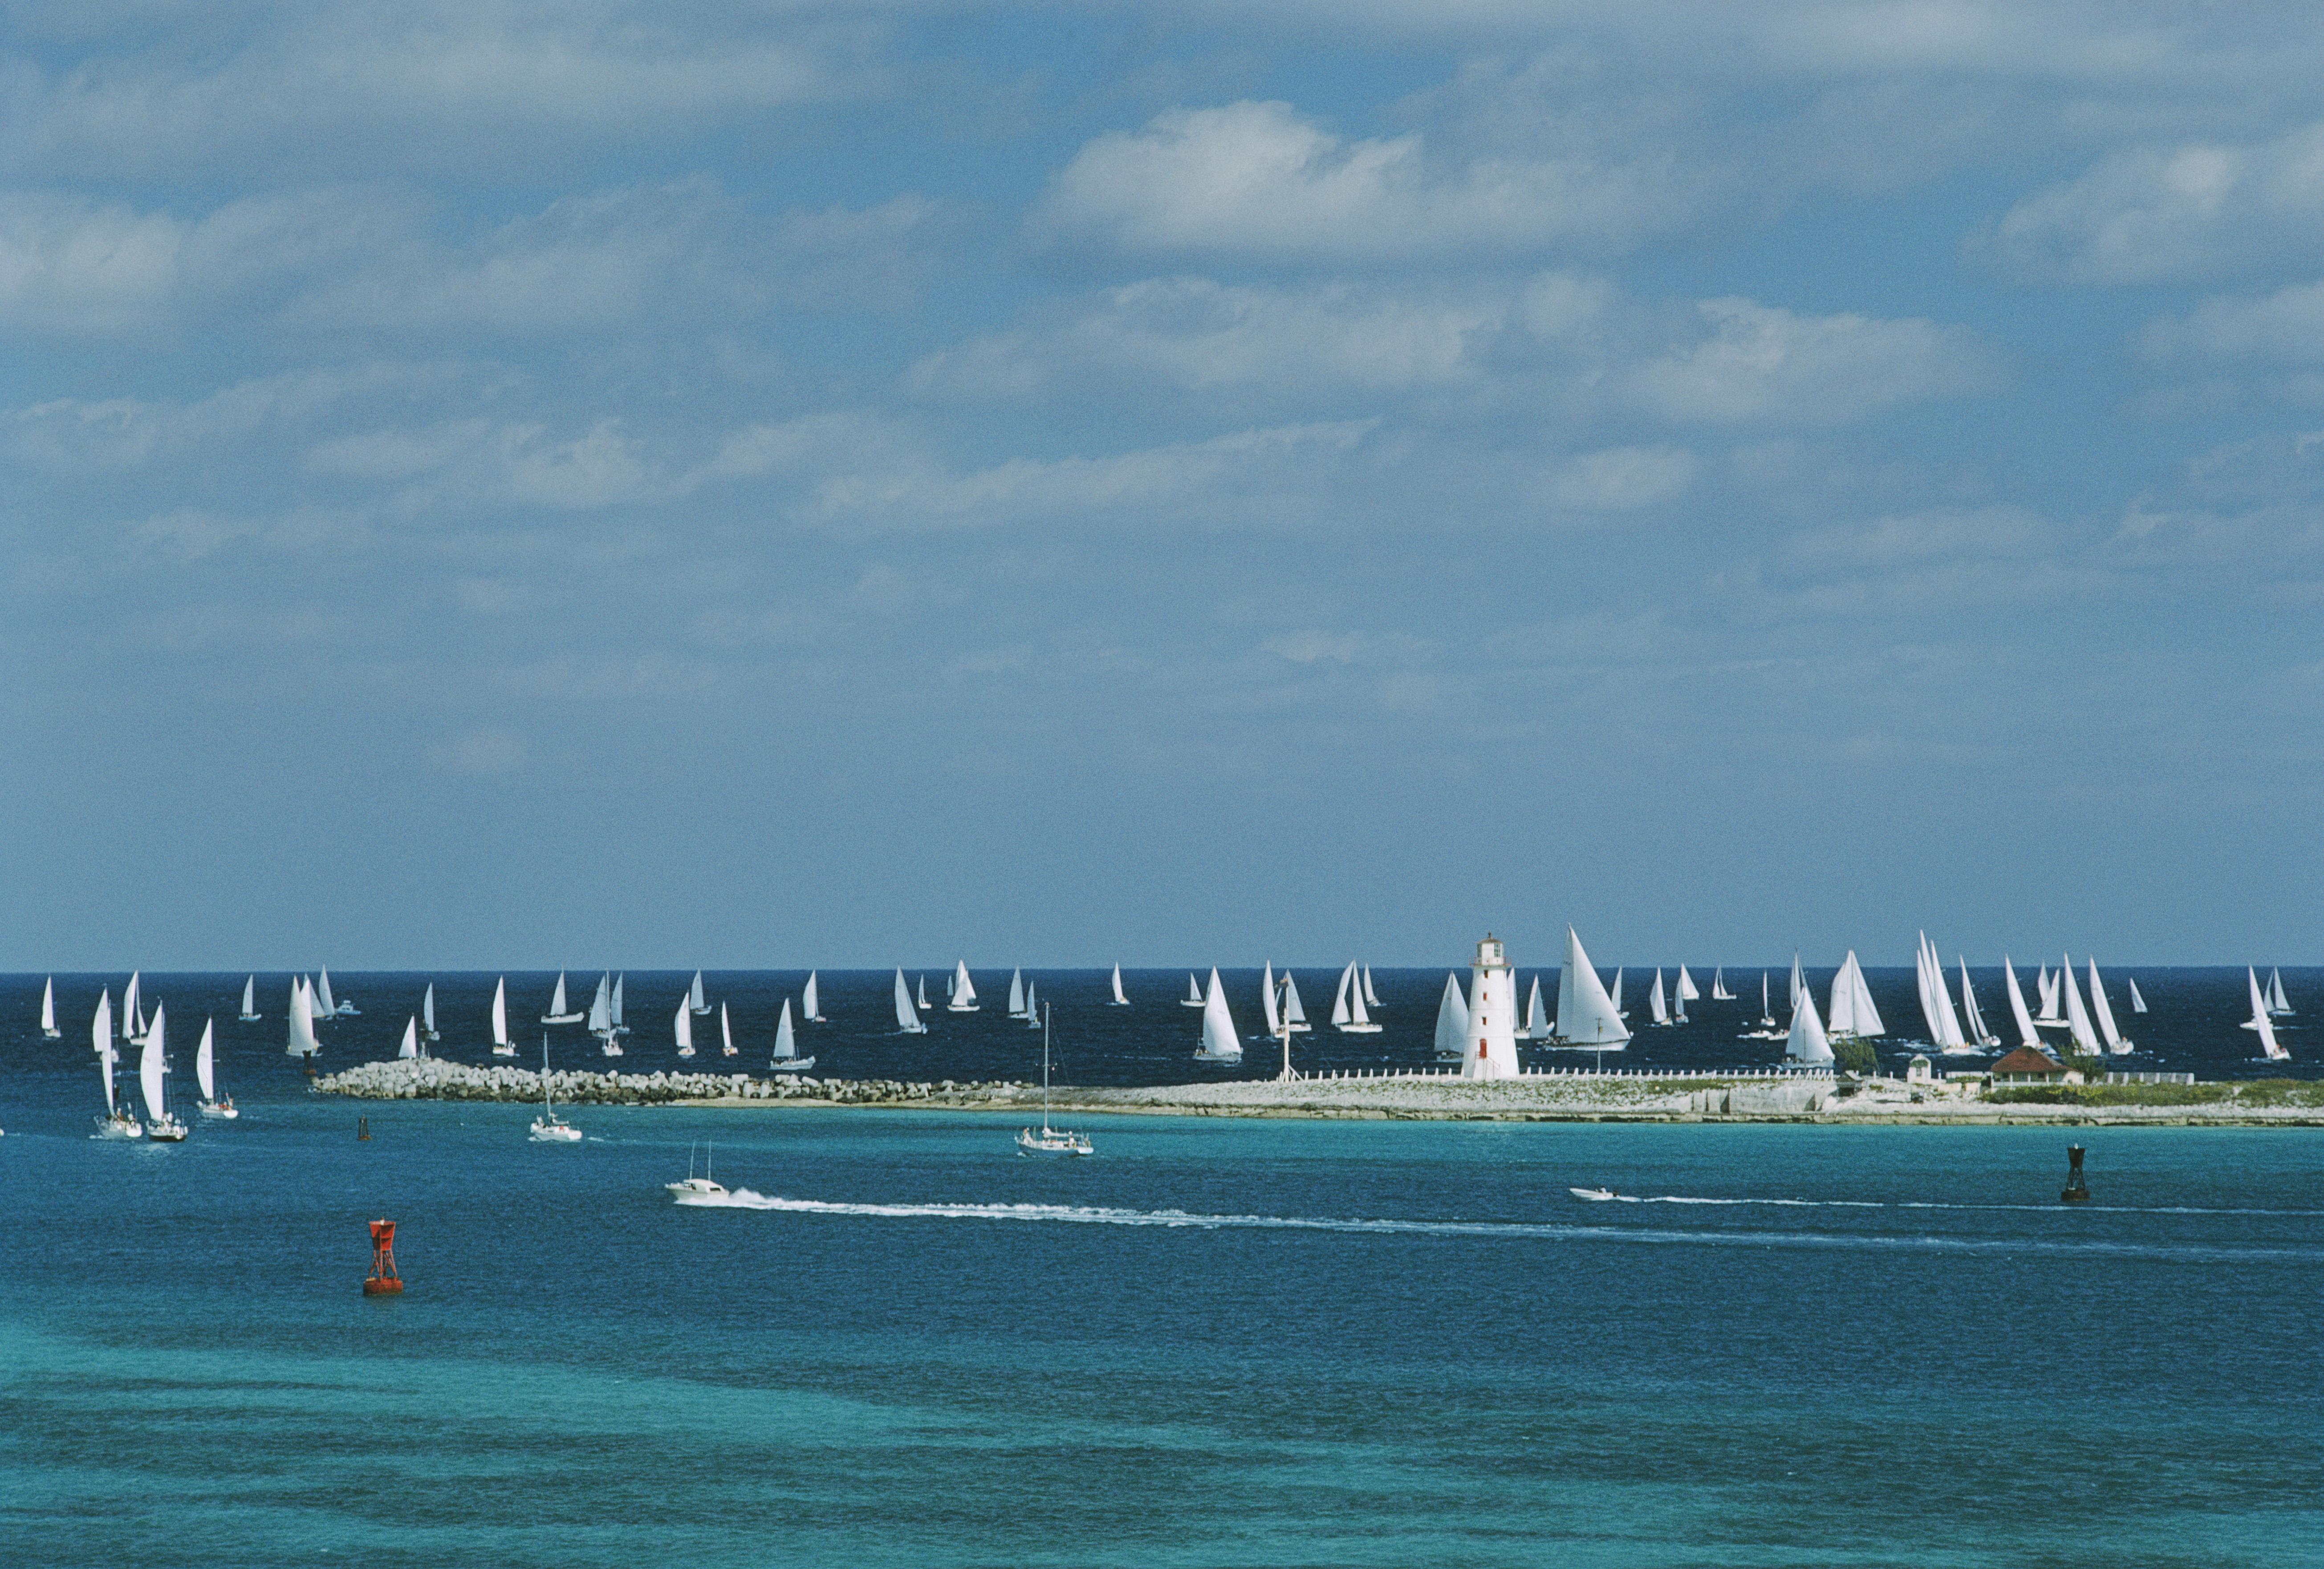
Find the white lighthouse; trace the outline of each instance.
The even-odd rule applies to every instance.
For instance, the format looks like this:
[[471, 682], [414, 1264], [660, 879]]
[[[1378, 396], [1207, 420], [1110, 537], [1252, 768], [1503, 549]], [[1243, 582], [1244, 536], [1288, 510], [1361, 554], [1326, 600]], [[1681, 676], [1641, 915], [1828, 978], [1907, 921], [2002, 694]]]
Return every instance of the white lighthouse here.
[[1519, 1071], [1515, 1045], [1517, 1004], [1513, 974], [1507, 963], [1502, 944], [1489, 934], [1477, 945], [1468, 1010], [1467, 1045], [1463, 1058], [1462, 1077], [1472, 1079], [1495, 1079], [1517, 1076]]

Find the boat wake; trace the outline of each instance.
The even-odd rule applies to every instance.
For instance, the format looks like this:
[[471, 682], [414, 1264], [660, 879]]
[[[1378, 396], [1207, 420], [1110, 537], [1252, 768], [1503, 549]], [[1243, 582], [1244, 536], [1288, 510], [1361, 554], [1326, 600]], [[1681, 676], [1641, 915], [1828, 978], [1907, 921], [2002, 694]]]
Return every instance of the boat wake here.
[[[1196, 1231], [1253, 1230], [1379, 1235], [1459, 1236], [1561, 1241], [1896, 1251], [1920, 1249], [1982, 1252], [2093, 1253], [2187, 1260], [2282, 1258], [2311, 1262], [2324, 1260], [2324, 1248], [2221, 1246], [2072, 1240], [1997, 1239], [1935, 1235], [1742, 1230], [1705, 1232], [1519, 1221], [1303, 1217], [1060, 1204], [939, 1203], [871, 1204], [783, 1197], [739, 1187], [724, 1195], [689, 1199], [689, 1207], [737, 1209], [822, 1216], [1113, 1226]], [[1806, 1207], [1820, 1207], [1817, 1201], [1792, 1201]]]
[[[1872, 1209], [2071, 1214], [2056, 1204], [1978, 1204], [1930, 1201], [1815, 1200], [1783, 1197], [1729, 1197], [1683, 1195], [1633, 1195], [1601, 1188], [1571, 1187], [1568, 1192], [1586, 1202], [1728, 1207], [1757, 1206], [1787, 1208]], [[2324, 1210], [2169, 1205], [2146, 1206], [2092, 1204], [2080, 1212], [2153, 1214], [2199, 1214], [2310, 1218], [2324, 1216]]]

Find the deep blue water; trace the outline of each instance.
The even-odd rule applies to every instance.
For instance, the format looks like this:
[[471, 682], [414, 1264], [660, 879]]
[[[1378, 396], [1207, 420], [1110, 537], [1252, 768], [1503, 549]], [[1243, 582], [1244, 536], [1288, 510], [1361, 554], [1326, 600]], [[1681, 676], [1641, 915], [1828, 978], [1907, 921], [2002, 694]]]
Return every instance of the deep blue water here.
[[[584, 1145], [531, 1146], [522, 1106], [346, 1103], [307, 1095], [282, 1060], [276, 1003], [228, 1058], [245, 1117], [172, 1148], [91, 1141], [88, 1046], [11, 1038], [0, 1125], [0, 1561], [10, 1564], [2269, 1564], [2319, 1562], [2323, 1533], [2324, 1142], [2305, 1131], [2087, 1130], [2094, 1205], [2058, 1205], [2066, 1136], [2046, 1129], [1591, 1126], [1102, 1119], [1094, 1161], [1036, 1164], [1010, 1153], [1010, 1121], [966, 1113], [583, 1107]], [[678, 1209], [659, 1189], [706, 1140], [746, 1208]], [[940, 1014], [926, 1071], [959, 1077], [1019, 1043]], [[345, 978], [366, 1014], [333, 1027], [337, 1061], [401, 1030], [385, 977]], [[407, 1296], [364, 1299], [366, 1219], [395, 1217]], [[226, 982], [162, 977], [176, 1036]], [[1146, 1008], [1160, 1038], [1191, 1037], [1192, 1010]], [[1574, 1186], [1692, 1202], [1585, 1202]], [[1389, 1000], [1434, 992], [1443, 976], [1411, 974]], [[1084, 1057], [1127, 1077], [1137, 1057]]]

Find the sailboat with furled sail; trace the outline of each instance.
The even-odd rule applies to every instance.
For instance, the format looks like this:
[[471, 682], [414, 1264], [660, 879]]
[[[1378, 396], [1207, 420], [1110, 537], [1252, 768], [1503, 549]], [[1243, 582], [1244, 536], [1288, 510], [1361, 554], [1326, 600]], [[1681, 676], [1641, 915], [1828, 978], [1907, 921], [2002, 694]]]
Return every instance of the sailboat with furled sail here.
[[1787, 1038], [1787, 1032], [1776, 1027], [1772, 1014], [1768, 973], [1763, 970], [1762, 980], [1762, 1015], [1757, 1029], [1739, 1033], [1738, 1039], [1782, 1040]]
[[40, 1028], [43, 1038], [52, 1040], [62, 1038], [56, 1022], [53, 980], [51, 976], [44, 983], [41, 1012]]
[[560, 972], [556, 982], [552, 999], [548, 1011], [540, 1019], [541, 1023], [547, 1025], [561, 1025], [584, 1021], [586, 1012], [570, 1010], [567, 1000], [567, 980], [566, 972]]
[[97, 1057], [106, 1107], [105, 1114], [96, 1119], [97, 1131], [93, 1137], [108, 1140], [134, 1140], [143, 1137], [143, 1127], [120, 1102], [116, 1081], [117, 1060], [115, 1048], [113, 1003], [108, 991], [103, 992], [92, 1020], [92, 1043]]
[[160, 1142], [181, 1142], [187, 1136], [187, 1126], [169, 1111], [167, 1084], [170, 1070], [165, 1051], [165, 1004], [158, 1001], [145, 1037], [140, 1058], [140, 1086], [146, 1111], [145, 1135], [149, 1140]]
[[1113, 965], [1111, 980], [1111, 998], [1108, 1005], [1120, 1007], [1130, 1005], [1124, 991], [1119, 962]]
[[215, 1066], [213, 1021], [207, 1019], [196, 1057], [197, 1082], [200, 1095], [197, 1108], [202, 1116], [225, 1120], [237, 1119], [239, 1113], [230, 1095], [220, 1096], [217, 1090]]
[[1084, 1157], [1093, 1155], [1093, 1147], [1084, 1133], [1053, 1129], [1049, 1118], [1050, 1055], [1049, 1019], [1045, 1011], [1039, 1022], [1044, 1037], [1042, 1098], [1042, 1123], [1038, 1135], [1030, 1128], [1021, 1129], [1015, 1141], [1020, 1155]]
[[927, 1025], [918, 1018], [918, 1011], [899, 967], [896, 972], [894, 984], [894, 1001], [899, 1032], [906, 1034], [927, 1034]]
[[816, 1059], [813, 1056], [802, 1057], [798, 1055], [792, 1024], [790, 1001], [786, 997], [781, 1007], [770, 1067], [777, 1073], [798, 1073], [812, 1069]]
[[1442, 996], [1434, 1038], [1434, 1056], [1438, 1062], [1465, 1062], [1469, 1023], [1467, 1001], [1461, 989], [1457, 972], [1449, 972]]
[[1243, 1054], [1217, 971], [1214, 966], [1211, 972], [1205, 1001], [1202, 1030], [1194, 1060], [1206, 1063], [1240, 1063]]
[[505, 979], [504, 975], [498, 980], [491, 1006], [492, 1055], [513, 1057], [516, 1051], [509, 1034], [507, 1015]]
[[550, 1082], [549, 1043], [545, 1031], [543, 1037], [543, 1065], [540, 1081], [543, 1094], [543, 1111], [531, 1125], [529, 1137], [531, 1141], [576, 1143], [582, 1140], [583, 1135], [580, 1130], [562, 1120], [554, 1112]]
[[801, 1017], [803, 1022], [814, 1023], [828, 1022], [819, 1011], [818, 973], [811, 972], [806, 982], [801, 996]]
[[262, 1017], [255, 1008], [254, 974], [247, 977], [243, 994], [238, 1021], [248, 1022], [259, 1021]]

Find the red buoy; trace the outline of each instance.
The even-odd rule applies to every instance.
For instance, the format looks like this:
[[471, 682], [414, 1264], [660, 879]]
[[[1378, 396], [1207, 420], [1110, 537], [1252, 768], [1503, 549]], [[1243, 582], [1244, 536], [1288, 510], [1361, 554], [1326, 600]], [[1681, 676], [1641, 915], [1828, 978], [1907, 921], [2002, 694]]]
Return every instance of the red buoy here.
[[395, 1222], [382, 1219], [370, 1222], [370, 1231], [374, 1245], [374, 1257], [370, 1272], [364, 1284], [364, 1295], [401, 1294], [404, 1286], [397, 1271], [392, 1251]]

